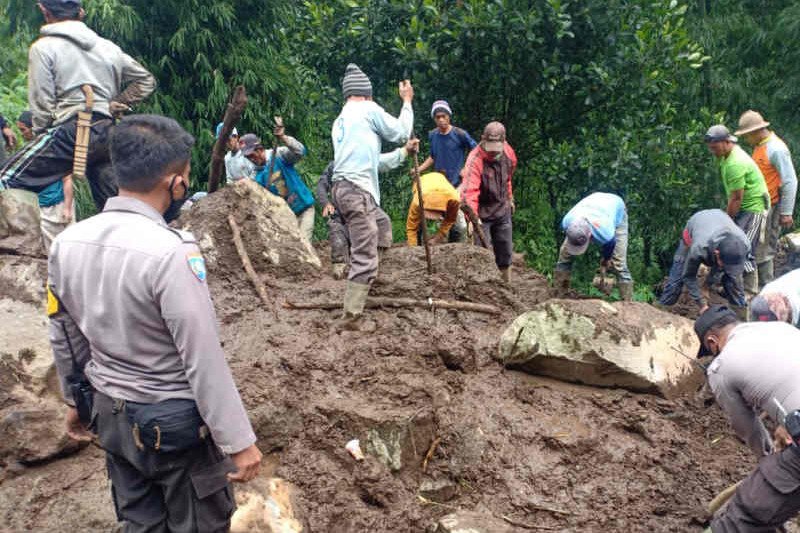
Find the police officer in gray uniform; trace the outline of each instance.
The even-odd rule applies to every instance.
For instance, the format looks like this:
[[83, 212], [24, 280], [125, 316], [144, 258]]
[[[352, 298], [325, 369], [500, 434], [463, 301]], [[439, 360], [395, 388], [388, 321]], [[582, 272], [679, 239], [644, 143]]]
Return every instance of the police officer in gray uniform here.
[[102, 213], [68, 228], [53, 243], [49, 259], [48, 306], [50, 337], [59, 378], [68, 404], [67, 425], [71, 437], [85, 439], [92, 429], [107, 453], [107, 467], [118, 518], [125, 523], [125, 532], [199, 532], [227, 531], [235, 506], [230, 481], [248, 481], [258, 473], [262, 455], [254, 443], [256, 439], [220, 346], [215, 315], [206, 282], [205, 264], [192, 234], [167, 227], [163, 215], [177, 210], [188, 190], [192, 138], [172, 119], [151, 115], [137, 115], [123, 120], [113, 131], [110, 148], [120, 195], [109, 199]]

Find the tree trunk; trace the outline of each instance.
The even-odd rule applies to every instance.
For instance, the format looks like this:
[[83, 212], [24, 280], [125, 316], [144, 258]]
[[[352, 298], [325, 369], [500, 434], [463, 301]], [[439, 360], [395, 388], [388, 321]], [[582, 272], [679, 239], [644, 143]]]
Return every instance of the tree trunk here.
[[226, 111], [223, 122], [223, 126], [219, 136], [213, 148], [211, 162], [209, 171], [208, 192], [213, 193], [218, 189], [220, 180], [224, 169], [224, 158], [228, 139], [233, 128], [240, 120], [244, 109], [247, 103], [247, 96], [244, 86], [237, 86], [234, 90]]

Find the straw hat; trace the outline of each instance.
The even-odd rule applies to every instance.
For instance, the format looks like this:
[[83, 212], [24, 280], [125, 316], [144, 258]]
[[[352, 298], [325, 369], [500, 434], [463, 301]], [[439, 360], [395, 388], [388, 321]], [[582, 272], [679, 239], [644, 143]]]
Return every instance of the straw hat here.
[[744, 112], [739, 119], [739, 128], [735, 133], [735, 135], [744, 135], [758, 130], [763, 128], [767, 128], [771, 123], [765, 121], [761, 114], [753, 110], [749, 110]]

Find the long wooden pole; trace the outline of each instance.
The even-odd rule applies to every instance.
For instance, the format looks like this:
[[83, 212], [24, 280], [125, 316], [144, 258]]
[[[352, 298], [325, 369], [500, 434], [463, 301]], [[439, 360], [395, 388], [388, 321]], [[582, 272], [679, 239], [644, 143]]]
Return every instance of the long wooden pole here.
[[227, 143], [230, 133], [241, 118], [242, 114], [247, 103], [247, 96], [244, 86], [237, 86], [234, 91], [230, 101], [227, 106], [226, 112], [223, 121], [223, 126], [213, 148], [211, 162], [209, 169], [208, 192], [213, 193], [218, 189], [220, 181], [224, 168], [224, 159]]
[[[427, 229], [427, 222], [425, 216], [425, 212], [422, 189], [421, 180], [419, 171], [418, 150], [413, 153], [413, 170], [414, 182], [416, 186], [419, 210], [419, 217], [421, 221], [421, 227], [428, 274], [432, 274], [433, 272], [430, 244]], [[411, 138], [415, 140], [416, 136], [413, 132]]]
[[468, 204], [464, 203], [461, 207], [462, 210], [473, 225], [473, 229], [478, 236], [479, 240], [484, 248], [490, 248], [489, 244], [476, 213], [474, 211]]
[[[423, 300], [418, 300], [407, 298], [369, 297], [366, 302], [366, 307], [371, 308], [383, 307], [404, 308], [448, 309], [497, 315], [501, 314], [501, 310], [493, 305], [470, 302], [454, 301], [433, 299]], [[299, 310], [324, 309], [341, 309], [341, 302], [297, 302], [285, 301], [284, 308]]]

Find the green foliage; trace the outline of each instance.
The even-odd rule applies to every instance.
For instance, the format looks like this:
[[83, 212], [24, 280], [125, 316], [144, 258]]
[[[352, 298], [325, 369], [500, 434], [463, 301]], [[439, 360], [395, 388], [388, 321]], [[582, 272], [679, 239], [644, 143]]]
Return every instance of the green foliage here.
[[[138, 111], [162, 113], [178, 119], [197, 139], [192, 178], [193, 188], [205, 188], [213, 126], [222, 118], [231, 88], [242, 83], [250, 101], [238, 130], [258, 132], [269, 145], [272, 115], [282, 115], [288, 131], [305, 143], [310, 152], [298, 169], [311, 186], [332, 156], [330, 126], [342, 105], [340, 82], [346, 63], [355, 62], [371, 77], [376, 100], [394, 115], [398, 111], [397, 82], [407, 77], [415, 83], [415, 129], [424, 142], [430, 128], [429, 105], [437, 98], [446, 98], [455, 110], [454, 122], [477, 137], [487, 121], [502, 120], [520, 160], [515, 180], [515, 245], [540, 272], [552, 272], [561, 238], [560, 218], [578, 199], [594, 191], [614, 192], [625, 198], [630, 218], [629, 264], [637, 284], [636, 299], [648, 300], [669, 264], [680, 229], [694, 210], [724, 205], [714, 163], [701, 140], [707, 126], [725, 119], [730, 127], [741, 112], [751, 107], [761, 110], [797, 152], [798, 127], [793, 120], [800, 89], [800, 51], [787, 45], [800, 30], [800, 5], [790, 0], [737, 1], [621, 0], [596, 1], [556, 0], [331, 0], [327, 1], [185, 0], [86, 0], [87, 24], [143, 62], [156, 75], [160, 88]], [[13, 114], [24, 101], [25, 50], [41, 18], [28, 0], [0, 0], [8, 21], [0, 40], [7, 52], [0, 59], [0, 113]], [[382, 177], [382, 204], [393, 220], [396, 238], [402, 239], [412, 182], [406, 168]], [[595, 250], [575, 263], [575, 285], [587, 290], [599, 258]], [[314, 235], [325, 236], [324, 221], [318, 216]]]

